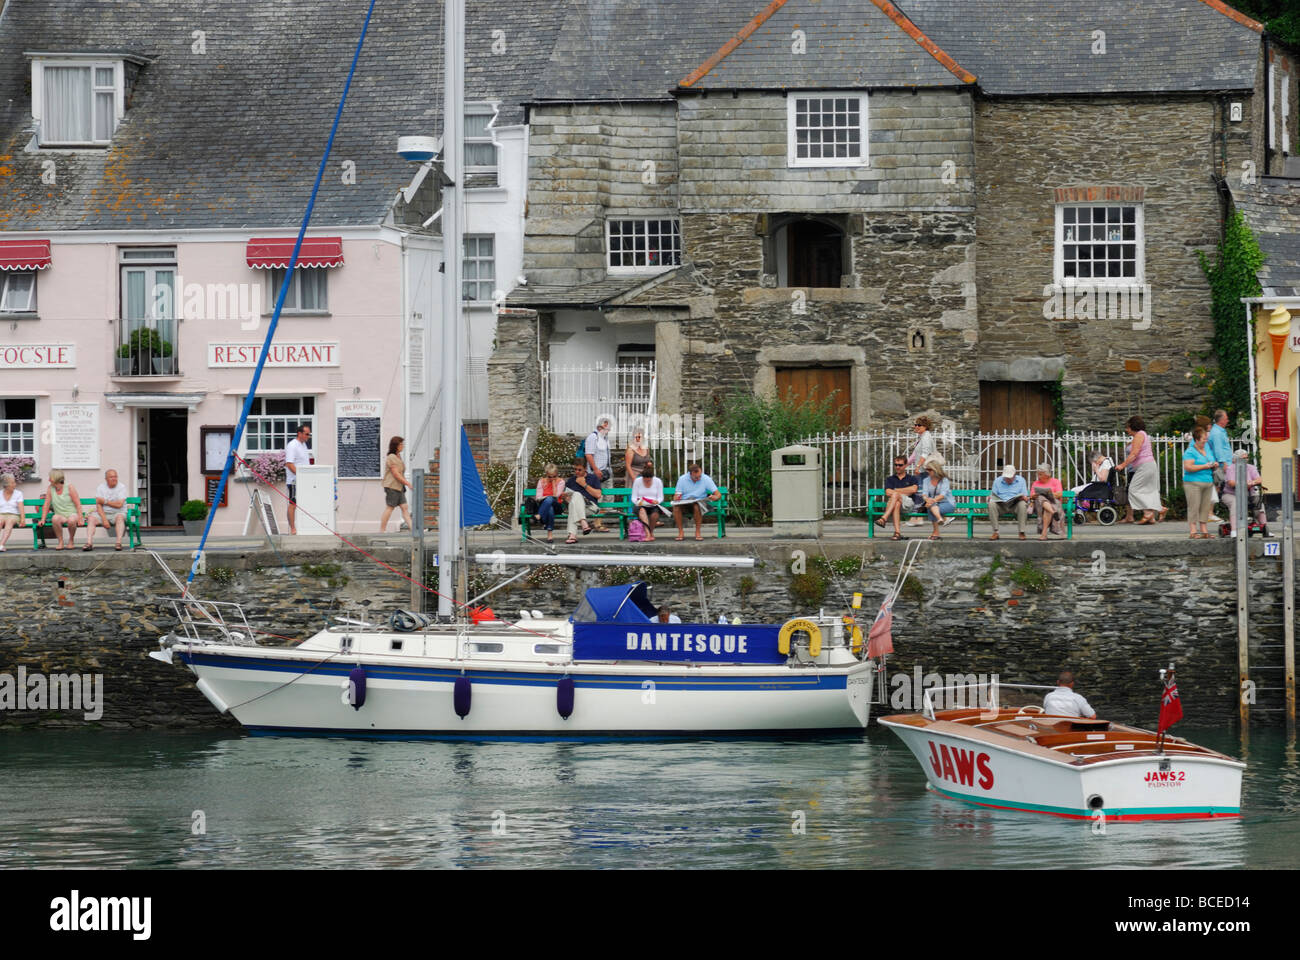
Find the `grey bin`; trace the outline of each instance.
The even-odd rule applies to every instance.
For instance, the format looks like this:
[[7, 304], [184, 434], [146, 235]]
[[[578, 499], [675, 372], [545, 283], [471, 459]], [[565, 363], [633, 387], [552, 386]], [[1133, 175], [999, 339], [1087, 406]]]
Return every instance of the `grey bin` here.
[[773, 535], [780, 537], [817, 537], [821, 536], [824, 507], [824, 484], [821, 448], [801, 445], [793, 445], [772, 451], [771, 455]]

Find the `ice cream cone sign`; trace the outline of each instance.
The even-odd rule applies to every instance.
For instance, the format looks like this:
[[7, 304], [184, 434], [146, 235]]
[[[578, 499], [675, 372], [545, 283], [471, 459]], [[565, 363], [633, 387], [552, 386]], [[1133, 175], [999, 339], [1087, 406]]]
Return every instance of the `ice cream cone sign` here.
[[1279, 304], [1269, 315], [1268, 330], [1272, 346], [1272, 353], [1275, 384], [1280, 361], [1283, 351], [1291, 332], [1291, 313], [1283, 306]]

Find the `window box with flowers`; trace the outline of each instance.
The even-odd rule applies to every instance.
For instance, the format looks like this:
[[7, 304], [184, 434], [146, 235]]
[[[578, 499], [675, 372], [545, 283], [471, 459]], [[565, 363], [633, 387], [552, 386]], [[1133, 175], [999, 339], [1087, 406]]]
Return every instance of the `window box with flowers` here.
[[237, 479], [241, 482], [254, 482], [270, 485], [275, 485], [284, 481], [286, 474], [284, 453], [280, 451], [265, 451], [246, 458], [244, 465], [244, 472]]
[[22, 456], [6, 456], [0, 458], [0, 475], [7, 474], [13, 475], [17, 483], [31, 482], [40, 479], [35, 474], [35, 462], [33, 458]]

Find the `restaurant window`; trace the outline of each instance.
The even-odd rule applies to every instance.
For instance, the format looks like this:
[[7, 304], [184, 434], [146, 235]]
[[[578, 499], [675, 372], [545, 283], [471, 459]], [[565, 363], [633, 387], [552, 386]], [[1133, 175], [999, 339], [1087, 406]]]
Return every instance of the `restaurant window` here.
[[258, 396], [253, 399], [243, 439], [243, 445], [246, 455], [267, 452], [282, 452], [289, 441], [295, 438], [299, 427], [304, 424], [312, 428], [313, 440], [308, 447], [314, 444], [315, 424], [315, 396], [287, 397], [268, 397]]
[[[300, 267], [294, 270], [292, 280], [282, 308], [285, 313], [319, 313], [328, 311], [327, 279], [329, 270], [323, 268], [308, 268]], [[283, 268], [270, 269], [271, 278], [270, 307], [273, 310], [288, 271]]]
[[36, 400], [32, 398], [0, 398], [0, 458], [30, 458], [34, 466], [36, 457]]
[[0, 313], [32, 313], [36, 311], [36, 271], [6, 271], [0, 273]]

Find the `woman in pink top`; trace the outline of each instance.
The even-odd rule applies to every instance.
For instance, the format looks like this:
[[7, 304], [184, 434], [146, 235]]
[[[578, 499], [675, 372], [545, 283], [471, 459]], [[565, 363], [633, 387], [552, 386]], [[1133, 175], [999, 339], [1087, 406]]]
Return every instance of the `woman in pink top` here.
[[1163, 520], [1168, 510], [1160, 504], [1158, 470], [1142, 417], [1135, 415], [1129, 419], [1125, 429], [1132, 439], [1126, 457], [1116, 466], [1120, 471], [1132, 465], [1133, 469], [1128, 486], [1129, 504], [1127, 516], [1123, 522], [1133, 522], [1134, 510], [1143, 510], [1143, 518], [1138, 524], [1151, 524], [1156, 522], [1156, 511], [1160, 511], [1158, 520]]
[[1052, 477], [1050, 464], [1042, 463], [1037, 467], [1037, 476], [1030, 486], [1036, 508], [1040, 515], [1040, 540], [1046, 540], [1051, 527], [1054, 515], [1062, 517], [1062, 484], [1058, 478]]

